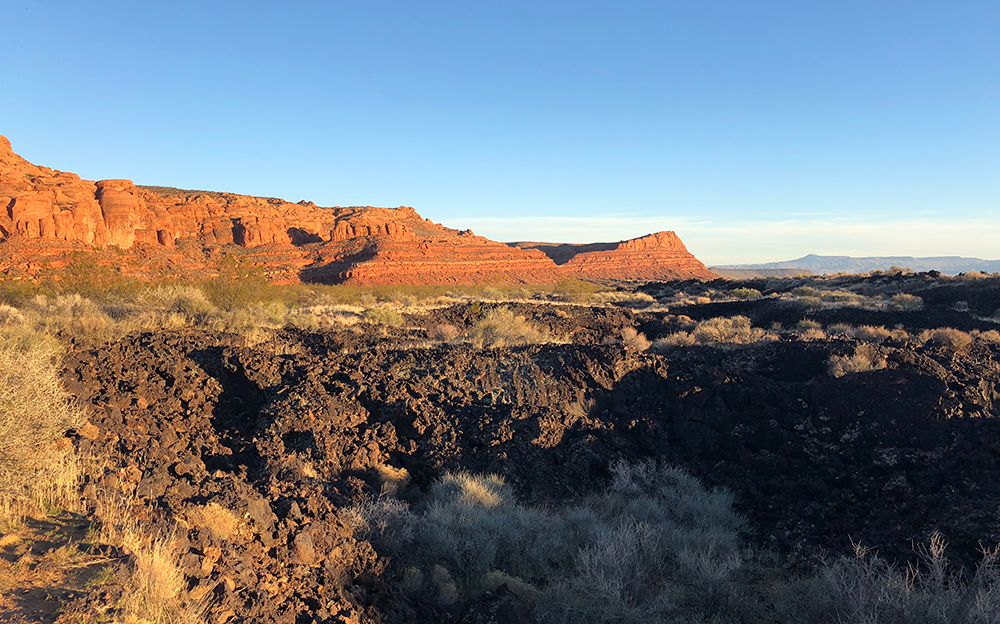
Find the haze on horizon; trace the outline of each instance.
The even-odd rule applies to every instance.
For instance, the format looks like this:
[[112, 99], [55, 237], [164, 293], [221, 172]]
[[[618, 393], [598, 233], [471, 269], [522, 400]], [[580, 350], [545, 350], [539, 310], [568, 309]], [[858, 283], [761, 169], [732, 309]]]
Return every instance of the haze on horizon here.
[[312, 200], [321, 205], [408, 205], [432, 220], [500, 240], [576, 242], [612, 241], [673, 229], [706, 265], [788, 260], [808, 254], [870, 256], [971, 256], [1000, 259], [1000, 38], [1000, 5], [994, 1], [942, 2], [713, 2], [303, 2], [287, 5], [260, 2], [80, 3], [45, 1], [5, 5], [0, 80], [0, 130], [28, 160], [95, 179], [124, 177], [146, 184]]

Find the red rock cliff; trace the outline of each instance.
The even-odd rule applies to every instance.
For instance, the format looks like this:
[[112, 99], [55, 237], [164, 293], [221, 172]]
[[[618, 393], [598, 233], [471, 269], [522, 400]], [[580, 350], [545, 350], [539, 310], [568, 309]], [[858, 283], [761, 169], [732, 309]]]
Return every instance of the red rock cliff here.
[[0, 136], [0, 273], [16, 277], [36, 277], [59, 272], [74, 252], [94, 252], [106, 248], [128, 250], [113, 257], [122, 273], [153, 279], [169, 275], [206, 277], [214, 274], [219, 257], [228, 244], [247, 249], [242, 255], [261, 267], [273, 281], [313, 281], [360, 284], [553, 283], [571, 275], [588, 279], [669, 279], [677, 277], [715, 278], [690, 254], [671, 231], [621, 243], [612, 251], [579, 253], [560, 267], [542, 251], [505, 245], [464, 231], [452, 230], [421, 218], [412, 208], [321, 208], [310, 202], [290, 203], [283, 200], [224, 193], [137, 186], [128, 180], [87, 181], [74, 174], [37, 166], [15, 154], [6, 138]]
[[694, 279], [709, 280], [718, 277], [692, 255], [673, 231], [665, 231], [621, 242], [615, 250], [586, 252], [575, 255], [564, 265], [565, 269], [585, 279], [615, 280], [620, 279], [659, 281], [678, 279]]

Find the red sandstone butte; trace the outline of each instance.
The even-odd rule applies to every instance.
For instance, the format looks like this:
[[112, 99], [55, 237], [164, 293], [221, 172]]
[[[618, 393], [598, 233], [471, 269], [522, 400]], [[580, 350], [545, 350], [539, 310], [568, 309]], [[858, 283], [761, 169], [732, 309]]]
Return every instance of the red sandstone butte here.
[[583, 246], [528, 243], [505, 244], [436, 224], [420, 217], [412, 208], [338, 207], [325, 209], [310, 202], [289, 203], [283, 200], [225, 193], [138, 186], [128, 180], [86, 181], [76, 175], [34, 165], [13, 152], [9, 141], [0, 135], [0, 278], [31, 278], [55, 275], [81, 254], [92, 254], [124, 274], [144, 279], [168, 277], [207, 277], [217, 274], [220, 259], [233, 249], [277, 283], [302, 281], [364, 285], [399, 284], [553, 283], [569, 277], [598, 280], [714, 279], [718, 277], [693, 257], [673, 232], [663, 232], [620, 243]]

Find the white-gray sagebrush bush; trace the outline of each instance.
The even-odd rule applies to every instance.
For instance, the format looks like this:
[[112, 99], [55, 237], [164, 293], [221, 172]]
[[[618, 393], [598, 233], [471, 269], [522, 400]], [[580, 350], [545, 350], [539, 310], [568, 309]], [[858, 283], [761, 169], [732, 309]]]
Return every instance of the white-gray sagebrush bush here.
[[496, 475], [447, 474], [433, 486], [431, 502], [415, 512], [395, 499], [383, 496], [355, 508], [359, 532], [367, 537], [381, 554], [393, 558], [407, 596], [443, 605], [505, 585], [532, 608], [538, 622], [632, 622], [667, 621], [693, 614], [708, 618], [731, 611], [734, 593], [730, 577], [742, 564], [737, 539], [746, 522], [731, 510], [732, 497], [724, 491], [707, 491], [697, 480], [678, 468], [649, 463], [613, 465], [611, 486], [603, 493], [562, 508], [518, 505], [509, 486]]
[[887, 561], [868, 548], [856, 544], [854, 557], [842, 557], [825, 564], [813, 575], [801, 581], [787, 585], [778, 594], [776, 602], [780, 622], [814, 622], [822, 624], [997, 624], [1000, 620], [1000, 547], [982, 550], [982, 558], [974, 574], [969, 578], [950, 570], [944, 553], [946, 544], [941, 534], [934, 534], [928, 547], [917, 547], [920, 563], [903, 568]]

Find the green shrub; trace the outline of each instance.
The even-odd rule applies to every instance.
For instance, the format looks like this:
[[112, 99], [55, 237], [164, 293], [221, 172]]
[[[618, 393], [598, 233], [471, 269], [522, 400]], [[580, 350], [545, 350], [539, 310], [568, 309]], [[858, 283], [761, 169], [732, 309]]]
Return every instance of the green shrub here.
[[731, 290], [727, 293], [730, 297], [742, 300], [754, 300], [762, 298], [762, 293], [758, 290], [750, 288], [737, 288]]
[[153, 288], [140, 292], [136, 298], [136, 304], [143, 310], [153, 310], [178, 313], [192, 319], [199, 318], [214, 312], [215, 308], [201, 289], [191, 285], [168, 285]]
[[553, 293], [561, 299], [578, 303], [584, 303], [590, 300], [593, 295], [602, 289], [599, 286], [583, 280], [574, 278], [568, 278], [560, 281], [554, 288]]

